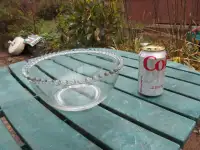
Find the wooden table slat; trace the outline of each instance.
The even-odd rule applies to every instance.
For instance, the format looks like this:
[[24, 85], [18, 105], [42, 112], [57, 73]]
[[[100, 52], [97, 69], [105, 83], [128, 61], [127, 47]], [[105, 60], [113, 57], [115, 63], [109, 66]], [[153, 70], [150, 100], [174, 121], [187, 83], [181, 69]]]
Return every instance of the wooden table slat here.
[[74, 122], [89, 132], [94, 135], [99, 139], [103, 141], [114, 149], [124, 149], [131, 150], [136, 149], [134, 150], [148, 149], [155, 150], [159, 149], [166, 150], [179, 149], [179, 146], [176, 144], [147, 130], [120, 117], [99, 107], [95, 107], [89, 111], [85, 111], [79, 114], [77, 113], [68, 113], [62, 112], [62, 113]]
[[[151, 132], [140, 127], [128, 121], [127, 121], [120, 117], [98, 106], [86, 111], [78, 112], [65, 112], [61, 111], [61, 113], [84, 129], [91, 134], [102, 141], [103, 141], [108, 145], [114, 149], [118, 149], [122, 148], [129, 149], [141, 149], [141, 145], [144, 148], [159, 149], [167, 149], [165, 150], [172, 149], [179, 149], [179, 146], [176, 144]], [[18, 70], [20, 69], [23, 64], [24, 63], [17, 64], [11, 66], [12, 69], [21, 80], [21, 81], [25, 83], [23, 78]], [[58, 76], [62, 72], [60, 72], [53, 67], [49, 68], [45, 70], [51, 70], [54, 72], [56, 71]], [[35, 75], [37, 74], [37, 75], [41, 74], [41, 76], [45, 77], [43, 73], [38, 71]], [[47, 65], [51, 64], [49, 62], [45, 64]], [[43, 69], [48, 66], [43, 67]], [[44, 66], [44, 63], [40, 63], [43, 64]], [[60, 67], [56, 68], [57, 69]], [[47, 90], [49, 89], [44, 89]]]
[[164, 107], [167, 109], [170, 109], [185, 115], [194, 119], [198, 120], [198, 119], [200, 115], [200, 102], [184, 96], [168, 91], [165, 90], [162, 96], [153, 98], [149, 97], [141, 96], [143, 95], [138, 94], [137, 88], [137, 81], [126, 78], [122, 76], [120, 76], [115, 86], [116, 87], [119, 89], [122, 89], [122, 91], [129, 93], [129, 94], [137, 96], [151, 103], [152, 103], [163, 106]]
[[[176, 92], [181, 95], [188, 96], [194, 99], [200, 100], [200, 96], [199, 92], [200, 90], [200, 86], [178, 80], [167, 77], [165, 79], [165, 83], [164, 87], [169, 90], [173, 92]], [[76, 56], [77, 59], [91, 64], [92, 63], [98, 66], [102, 66], [106, 68], [111, 63], [108, 61], [106, 61], [102, 59], [93, 57], [94, 56], [87, 55], [83, 55], [85, 56]], [[124, 67], [122, 71], [120, 73], [123, 75], [136, 79], [138, 79], [138, 69], [136, 69], [128, 67]], [[185, 78], [191, 78], [192, 80], [192, 73], [191, 75], [185, 76]], [[176, 74], [175, 70], [174, 69], [174, 74]], [[200, 79], [196, 81], [198, 82], [199, 81]], [[184, 86], [181, 85], [185, 84], [184, 85]], [[94, 61], [95, 60], [97, 61]]]
[[[165, 88], [173, 92], [177, 92], [178, 94], [190, 97], [194, 99], [200, 100], [200, 96], [199, 91], [200, 91], [200, 87], [199, 85], [195, 85], [187, 82], [185, 82], [178, 80], [167, 77], [165, 79]], [[95, 62], [91, 60], [95, 58], [97, 63], [95, 65], [103, 66], [106, 67], [109, 62], [102, 59], [96, 58], [92, 56], [86, 55], [85, 55], [83, 60], [83, 57], [82, 55], [79, 59], [78, 57], [77, 59], [82, 60], [89, 63], [93, 62]], [[121, 70], [121, 74], [125, 75], [132, 78], [137, 79], [138, 77], [138, 70], [133, 68], [128, 67], [124, 67], [122, 71]], [[199, 81], [200, 83], [200, 79], [199, 78], [198, 80], [197, 75], [189, 74], [185, 74], [185, 77], [182, 73], [182, 78], [187, 78], [193, 80], [194, 83], [196, 79], [197, 84]], [[176, 70], [175, 69], [173, 74], [176, 74]], [[139, 65], [137, 64], [136, 64], [137, 66]], [[131, 64], [130, 62], [129, 64]], [[200, 76], [198, 77], [200, 78]], [[183, 85], [184, 83], [184, 87]], [[193, 78], [194, 77], [196, 78]]]
[[[172, 77], [169, 79], [173, 78], [187, 82], [199, 85], [200, 87], [200, 78], [199, 80], [200, 75], [197, 74], [193, 74], [189, 72], [182, 71], [175, 69], [174, 69], [167, 67], [166, 70], [166, 76], [168, 77]], [[136, 60], [135, 60], [124, 58], [124, 64], [127, 69], [131, 69], [131, 67], [138, 69], [139, 62]]]
[[[116, 90], [111, 91], [111, 97], [110, 97], [104, 102], [103, 103], [119, 111], [129, 115], [136, 120], [144, 123], [151, 127], [159, 130], [169, 135], [177, 138], [180, 140], [185, 141], [192, 130], [192, 129], [195, 124], [195, 122], [191, 120], [173, 113], [157, 106], [148, 103], [144, 101], [139, 100], [139, 99]], [[64, 75], [64, 70], [66, 69], [56, 64], [54, 64], [50, 61], [46, 61], [40, 65], [47, 72], [55, 77], [57, 76], [58, 78], [63, 77], [58, 75]], [[56, 61], [64, 65], [69, 68], [73, 68], [73, 66], [77, 66], [81, 64], [78, 61], [62, 56], [55, 59]], [[90, 76], [94, 74], [98, 69], [99, 68], [91, 68], [88, 64], [84, 64], [81, 66], [88, 70], [87, 75]], [[184, 125], [188, 124], [187, 127], [182, 127], [187, 129], [188, 130], [184, 133], [180, 126], [183, 126], [183, 122], [186, 124]], [[54, 68], [56, 68], [57, 72], [54, 71]], [[155, 124], [156, 119], [157, 120], [157, 124]], [[152, 112], [148, 114], [147, 112]], [[173, 130], [170, 128], [173, 127]]]
[[[166, 77], [165, 80], [164, 88], [172, 92], [177, 93], [181, 95], [187, 96], [200, 101], [200, 95], [199, 93], [200, 89], [200, 85], [193, 84], [191, 83], [185, 82], [171, 78]], [[137, 80], [138, 78], [138, 70], [133, 68], [128, 67], [124, 67], [122, 71], [120, 72], [127, 77], [129, 77]], [[192, 76], [189, 76], [187, 77], [192, 79]], [[174, 74], [176, 73], [175, 71]], [[198, 83], [198, 80], [197, 81]]]
[[0, 119], [0, 150], [21, 150], [21, 149], [14, 140], [4, 125]]
[[[43, 149], [53, 150], [58, 149], [82, 149], [84, 146], [84, 149], [101, 149], [95, 145], [77, 132], [57, 117], [48, 110], [43, 106], [31, 95], [10, 75], [8, 71], [0, 70], [0, 82], [5, 84], [0, 84], [0, 95], [1, 99], [0, 101], [0, 105], [5, 114], [15, 128], [26, 141], [32, 149], [36, 150]], [[17, 68], [20, 73], [21, 68]]]
[[[196, 98], [198, 101], [199, 95], [200, 86], [189, 84], [191, 83], [184, 82], [177, 80], [169, 78], [166, 77], [166, 80], [165, 87], [171, 91], [165, 91], [164, 94], [160, 97], [153, 98], [153, 99], [139, 95], [137, 91], [137, 86], [138, 70], [133, 68], [125, 67], [120, 71], [120, 75], [124, 75], [127, 77], [121, 76], [120, 76], [116, 83], [115, 87], [121, 90], [130, 94], [133, 94], [142, 98], [148, 101], [165, 107], [179, 112], [190, 116], [194, 118], [198, 119], [200, 115], [200, 104], [199, 102], [188, 97]], [[107, 64], [110, 62], [97, 58], [93, 58], [92, 56], [84, 55], [84, 57], [82, 56], [80, 57], [76, 56], [76, 60], [81, 60], [81, 61], [89, 64], [95, 66], [102, 66], [107, 69]], [[175, 93], [173, 92], [180, 92], [182, 95]], [[182, 96], [183, 94], [189, 97]], [[95, 61], [91, 59], [95, 59], [97, 61]], [[184, 83], [184, 86], [182, 86], [183, 84]], [[178, 89], [181, 88], [181, 90]], [[191, 90], [192, 94], [190, 92]], [[58, 60], [60, 59], [55, 59]], [[189, 89], [186, 88], [188, 87]], [[185, 91], [180, 91], [183, 90]]]
[[[200, 75], [200, 72], [197, 71], [185, 65], [178, 63], [168, 60], [167, 65], [167, 67], [175, 69], [184, 71], [194, 74]], [[124, 51], [118, 50], [111, 50], [109, 51], [114, 52], [122, 56], [122, 57], [131, 59], [138, 60], [139, 57], [138, 54], [131, 52]]]

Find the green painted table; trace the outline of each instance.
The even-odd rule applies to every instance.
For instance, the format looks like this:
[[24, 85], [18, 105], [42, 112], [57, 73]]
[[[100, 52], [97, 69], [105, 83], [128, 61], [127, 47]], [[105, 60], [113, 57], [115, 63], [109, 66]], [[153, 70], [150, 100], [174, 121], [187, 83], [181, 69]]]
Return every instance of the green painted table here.
[[[190, 69], [183, 65], [175, 63], [169, 61], [167, 65], [166, 76], [165, 91], [162, 96], [155, 98], [150, 98], [142, 96], [137, 93], [137, 83], [138, 55], [129, 52], [115, 51], [124, 58], [125, 65], [121, 71], [115, 87], [111, 92], [108, 98], [101, 104], [89, 110], [80, 112], [68, 112], [58, 111], [48, 106], [32, 88], [28, 82], [21, 74], [21, 68], [26, 62], [21, 62], [11, 65], [7, 68], [0, 68], [0, 114], [3, 121], [0, 121], [0, 150], [17, 150], [22, 149], [45, 150], [53, 150], [57, 149], [62, 150], [90, 150], [109, 149], [132, 150], [176, 150], [181, 149], [187, 140], [200, 116], [200, 73]], [[86, 66], [94, 69], [101, 64], [105, 66], [109, 62], [100, 58], [94, 58], [89, 55], [85, 55], [84, 58], [64, 59], [63, 56], [53, 60], [49, 60], [45, 63], [41, 63], [39, 67], [36, 71], [39, 76], [45, 76], [50, 78], [59, 76], [62, 72], [64, 67], [69, 69], [78, 63], [82, 63]], [[10, 126], [5, 127], [5, 118], [21, 140], [21, 142], [14, 140], [16, 137], [9, 133]], [[96, 63], [91, 64], [91, 59], [96, 59]], [[48, 65], [55, 66], [50, 68]]]

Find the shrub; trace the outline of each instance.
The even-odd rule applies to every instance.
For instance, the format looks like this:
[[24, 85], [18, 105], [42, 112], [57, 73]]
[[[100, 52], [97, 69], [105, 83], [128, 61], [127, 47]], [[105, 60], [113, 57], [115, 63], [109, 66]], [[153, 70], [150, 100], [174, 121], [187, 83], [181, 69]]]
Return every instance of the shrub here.
[[[119, 10], [116, 5], [116, 2], [114, 1], [109, 5], [105, 5], [102, 1], [96, 0], [73, 0], [75, 1], [71, 1], [70, 6], [68, 11], [64, 13], [60, 13], [58, 17], [58, 28], [62, 35], [63, 40], [67, 46], [71, 48], [76, 47], [100, 46], [107, 46], [111, 44], [112, 42], [112, 38], [114, 38], [117, 34], [118, 28], [120, 28], [121, 22], [121, 20]], [[62, 8], [60, 11], [62, 12]]]
[[38, 12], [37, 15], [38, 16], [43, 19], [46, 20], [51, 20], [55, 18], [58, 14], [58, 11], [59, 5], [52, 5], [48, 7], [45, 7]]

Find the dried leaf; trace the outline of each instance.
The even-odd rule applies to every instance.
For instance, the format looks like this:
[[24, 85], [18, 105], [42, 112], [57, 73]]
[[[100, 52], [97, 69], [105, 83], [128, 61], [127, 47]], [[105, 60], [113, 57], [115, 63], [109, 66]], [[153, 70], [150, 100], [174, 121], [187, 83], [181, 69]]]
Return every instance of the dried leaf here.
[[100, 34], [100, 29], [98, 28], [96, 28], [95, 33], [95, 37], [97, 41], [100, 41], [100, 36], [99, 38]]
[[90, 40], [92, 36], [91, 32], [90, 34], [87, 35], [87, 40]]

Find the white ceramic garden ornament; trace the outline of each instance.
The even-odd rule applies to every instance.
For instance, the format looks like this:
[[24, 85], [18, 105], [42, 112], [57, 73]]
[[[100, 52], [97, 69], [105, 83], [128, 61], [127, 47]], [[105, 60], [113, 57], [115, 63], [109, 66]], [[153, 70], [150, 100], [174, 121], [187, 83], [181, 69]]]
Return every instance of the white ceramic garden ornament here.
[[8, 49], [8, 52], [13, 55], [18, 55], [22, 53], [25, 47], [24, 40], [22, 37], [17, 37], [12, 41], [7, 42], [10, 44], [10, 45]]

